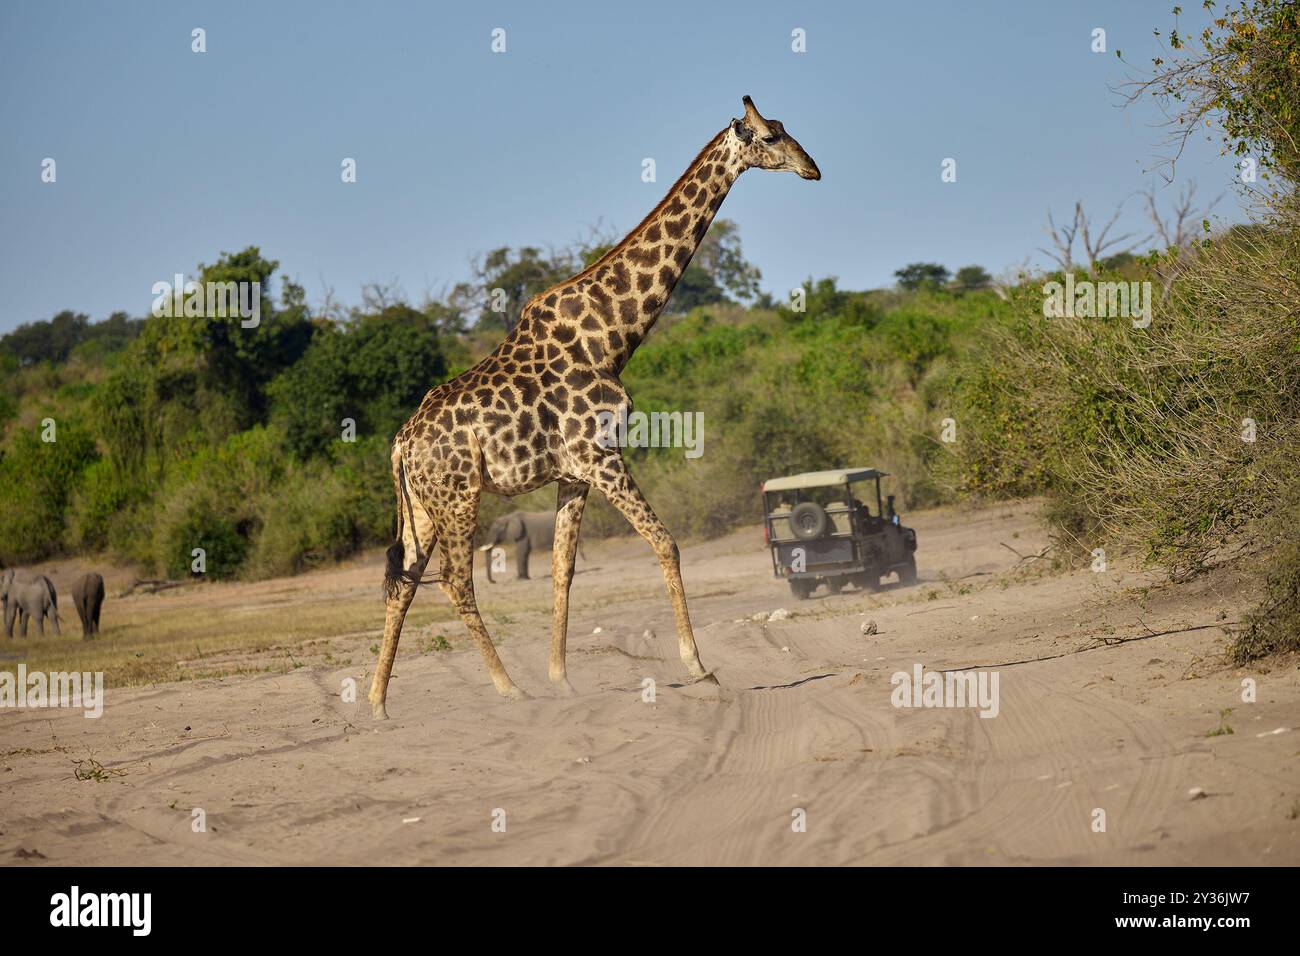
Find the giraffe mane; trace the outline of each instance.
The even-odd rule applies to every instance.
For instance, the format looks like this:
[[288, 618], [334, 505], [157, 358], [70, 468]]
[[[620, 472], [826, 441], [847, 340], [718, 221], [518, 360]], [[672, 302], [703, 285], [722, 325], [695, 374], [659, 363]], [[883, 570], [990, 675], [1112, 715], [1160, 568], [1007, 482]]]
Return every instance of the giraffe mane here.
[[525, 313], [537, 302], [556, 290], [594, 272], [601, 266], [621, 252], [636, 235], [652, 220], [658, 215], [707, 153], [716, 146], [729, 130], [729, 125], [716, 134], [699, 152], [652, 210], [615, 245], [597, 260], [579, 272], [546, 289], [542, 290], [527, 301], [521, 309], [521, 316]]

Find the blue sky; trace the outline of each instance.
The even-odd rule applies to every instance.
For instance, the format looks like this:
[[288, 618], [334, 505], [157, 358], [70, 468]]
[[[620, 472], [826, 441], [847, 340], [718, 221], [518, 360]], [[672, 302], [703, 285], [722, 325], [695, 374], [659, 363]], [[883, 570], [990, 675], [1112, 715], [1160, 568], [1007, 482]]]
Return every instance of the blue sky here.
[[[396, 282], [413, 301], [466, 277], [471, 256], [499, 245], [563, 245], [598, 223], [621, 233], [639, 222], [704, 143], [741, 111], [740, 96], [750, 92], [763, 114], [780, 119], [821, 166], [822, 182], [752, 170], [740, 179], [719, 215], [738, 221], [746, 254], [763, 272], [763, 287], [782, 293], [808, 276], [835, 275], [849, 289], [889, 285], [895, 268], [919, 260], [982, 265], [995, 274], [1039, 253], [1048, 207], [1066, 215], [1077, 198], [1103, 220], [1126, 197], [1128, 225], [1146, 231], [1136, 193], [1153, 182], [1164, 134], [1154, 105], [1124, 108], [1112, 88], [1127, 76], [1113, 52], [1144, 66], [1155, 49], [1151, 28], [1172, 23], [1167, 2], [813, 2], [497, 3], [5, 2], [0, 12], [0, 332], [70, 307], [99, 320], [115, 310], [146, 314], [153, 283], [255, 243], [319, 303], [328, 288], [344, 303], [358, 302], [363, 282]], [[1196, 137], [1177, 166], [1178, 182], [1197, 178], [1203, 194], [1227, 193], [1216, 213], [1240, 219], [1231, 189], [1232, 161]], [[358, 183], [339, 181], [344, 157], [357, 159]], [[1094, 26], [1107, 30], [1107, 54], [1089, 50]], [[190, 52], [192, 28], [206, 29], [207, 53]], [[957, 183], [941, 183], [940, 162], [957, 159]], [[644, 157], [657, 160], [658, 183], [640, 181]], [[57, 160], [57, 183], [39, 180], [46, 156]], [[506, 53], [489, 50], [495, 27], [506, 29]], [[790, 51], [794, 28], [806, 30], [807, 53]], [[1190, 4], [1182, 26], [1198, 26], [1199, 4]]]

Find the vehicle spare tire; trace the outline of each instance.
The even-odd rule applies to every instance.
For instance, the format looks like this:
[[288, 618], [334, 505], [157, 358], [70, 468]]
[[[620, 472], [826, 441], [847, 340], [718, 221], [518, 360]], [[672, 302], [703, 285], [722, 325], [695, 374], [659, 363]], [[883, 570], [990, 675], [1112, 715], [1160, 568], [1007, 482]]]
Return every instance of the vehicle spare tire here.
[[804, 540], [810, 540], [822, 537], [826, 532], [829, 525], [829, 520], [827, 514], [817, 503], [809, 501], [800, 503], [794, 507], [790, 514], [789, 523], [795, 535]]

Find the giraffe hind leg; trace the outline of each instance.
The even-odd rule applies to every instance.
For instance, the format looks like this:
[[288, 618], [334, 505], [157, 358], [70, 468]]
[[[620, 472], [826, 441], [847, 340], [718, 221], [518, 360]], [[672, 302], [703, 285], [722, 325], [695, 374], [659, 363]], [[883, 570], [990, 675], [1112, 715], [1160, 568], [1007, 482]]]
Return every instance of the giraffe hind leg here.
[[435, 543], [435, 528], [424, 506], [408, 498], [398, 504], [404, 507], [404, 517], [398, 521], [400, 540], [388, 549], [384, 583], [386, 603], [384, 635], [369, 696], [374, 719], [386, 719], [386, 695], [406, 614], [412, 602]]

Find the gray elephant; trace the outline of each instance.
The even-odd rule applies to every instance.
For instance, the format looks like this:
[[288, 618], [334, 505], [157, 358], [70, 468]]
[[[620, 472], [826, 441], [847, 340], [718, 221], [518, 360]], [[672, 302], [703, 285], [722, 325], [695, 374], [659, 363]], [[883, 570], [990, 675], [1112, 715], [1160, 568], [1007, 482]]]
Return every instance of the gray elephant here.
[[478, 550], [487, 552], [487, 579], [493, 584], [491, 549], [508, 542], [514, 543], [516, 547], [517, 578], [521, 580], [529, 579], [528, 560], [531, 549], [551, 550], [554, 544], [555, 516], [553, 512], [533, 512], [517, 511], [499, 517], [490, 525], [485, 542]]
[[102, 576], [95, 572], [88, 572], [77, 579], [72, 588], [72, 595], [83, 629], [83, 638], [88, 640], [99, 633], [100, 611], [104, 600], [105, 590]]
[[20, 635], [26, 638], [29, 618], [35, 617], [39, 634], [44, 636], [44, 625], [46, 616], [52, 621], [56, 635], [61, 635], [57, 607], [57, 593], [52, 582], [46, 575], [15, 569], [7, 569], [0, 573], [0, 602], [3, 606], [6, 636], [12, 639], [15, 617], [20, 622]]

